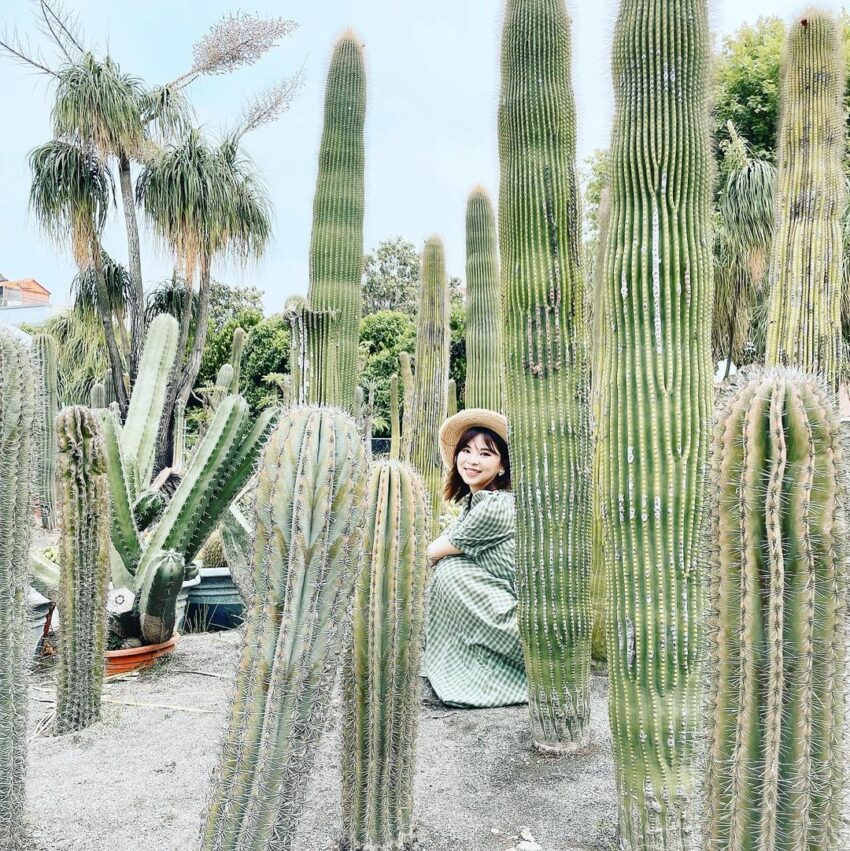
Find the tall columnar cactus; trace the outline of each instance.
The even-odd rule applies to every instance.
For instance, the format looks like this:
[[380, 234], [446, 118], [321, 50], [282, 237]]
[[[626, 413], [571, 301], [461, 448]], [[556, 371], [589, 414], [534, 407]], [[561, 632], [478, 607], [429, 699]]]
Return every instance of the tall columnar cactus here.
[[412, 422], [414, 387], [413, 372], [409, 353], [402, 351], [399, 355], [399, 364], [403, 393], [403, 408], [402, 425], [400, 441], [400, 458], [408, 463], [411, 459], [411, 447], [413, 426]]
[[495, 217], [489, 196], [482, 187], [477, 187], [469, 196], [466, 215], [466, 348], [467, 366], [465, 392], [465, 407], [470, 408], [486, 408], [501, 412], [503, 408], [502, 377], [502, 315]]
[[776, 182], [776, 221], [770, 263], [770, 293], [766, 358], [766, 365], [787, 365], [824, 376], [833, 391], [837, 393], [841, 348], [842, 220], [847, 199], [843, 172], [845, 67], [840, 29], [832, 16], [814, 10], [790, 28], [782, 68], [780, 94], [781, 111]]
[[406, 406], [410, 403], [410, 462], [423, 478], [430, 495], [431, 527], [433, 538], [438, 534], [442, 503], [443, 472], [438, 439], [439, 429], [446, 417], [449, 373], [450, 338], [450, 303], [443, 243], [439, 237], [433, 236], [426, 241], [423, 253], [417, 315], [416, 341], [412, 399], [405, 399]]
[[394, 373], [390, 378], [389, 404], [390, 412], [390, 423], [391, 439], [389, 456], [393, 460], [400, 460], [400, 424], [399, 413], [398, 374]]
[[59, 600], [62, 621], [57, 688], [55, 732], [61, 734], [83, 729], [99, 720], [106, 639], [106, 602], [110, 565], [110, 507], [104, 441], [98, 416], [86, 407], [76, 406], [63, 409], [56, 421], [59, 464], [58, 488], [60, 515], [59, 562], [61, 566]]
[[104, 409], [107, 407], [105, 386], [100, 382], [95, 382], [91, 388], [89, 398], [89, 407], [96, 410], [99, 409]]
[[131, 469], [136, 489], [146, 487], [150, 480], [153, 469], [156, 444], [161, 419], [150, 414], [162, 411], [169, 378], [177, 350], [179, 329], [177, 321], [169, 314], [158, 314], [148, 328], [145, 344], [122, 433], [122, 447]]
[[419, 476], [409, 467], [393, 461], [381, 461], [372, 466], [367, 490], [363, 561], [355, 591], [352, 636], [343, 667], [342, 796], [342, 825], [341, 848], [387, 851], [413, 847], [413, 782], [415, 774], [415, 743], [419, 710], [419, 667], [427, 566], [428, 496]]
[[846, 780], [844, 729], [846, 668], [847, 488], [839, 422], [825, 386], [812, 377], [779, 367], [747, 377], [718, 409], [711, 469], [712, 511], [709, 609], [710, 679], [706, 849], [838, 851], [842, 798]]
[[502, 80], [498, 120], [501, 175], [499, 220], [505, 318], [504, 346], [506, 402], [517, 503], [517, 560], [518, 622], [525, 651], [533, 741], [540, 750], [559, 754], [585, 744], [589, 733], [589, 696], [591, 615], [589, 595], [590, 543], [588, 368], [584, 331], [584, 285], [580, 265], [578, 194], [575, 172], [575, 116], [570, 67], [570, 23], [562, 0], [508, 0], [502, 40]]
[[229, 392], [234, 394], [239, 392], [239, 386], [241, 370], [241, 360], [245, 342], [246, 335], [244, 329], [237, 327], [234, 331], [231, 347], [231, 352], [230, 365], [233, 371]]
[[212, 788], [201, 841], [203, 851], [285, 851], [291, 847], [317, 739], [321, 733], [334, 679], [360, 559], [366, 477], [366, 464], [362, 442], [351, 417], [329, 408], [299, 407], [286, 414], [266, 445], [259, 471], [255, 502], [256, 523], [253, 552], [254, 595], [248, 612], [245, 638], [228, 728]]
[[455, 379], [449, 379], [447, 387], [447, 405], [446, 416], [449, 417], [454, 416], [458, 411], [457, 385]]
[[[308, 333], [310, 398], [314, 403], [338, 405], [354, 415], [357, 380], [358, 333], [361, 310], [361, 279], [363, 263], [363, 223], [365, 200], [364, 194], [366, 83], [365, 63], [361, 43], [350, 31], [341, 37], [334, 48], [327, 80], [323, 133], [321, 138], [310, 250], [310, 280], [308, 298], [310, 310], [325, 315], [324, 333]], [[331, 352], [335, 352], [336, 364], [332, 364]]]
[[185, 401], [179, 399], [175, 402], [174, 415], [173, 444], [172, 459], [172, 468], [177, 472], [182, 474], [186, 463], [186, 431], [185, 408]]
[[709, 354], [712, 281], [710, 234], [711, 160], [708, 127], [709, 36], [706, 0], [623, 0], [616, 24], [612, 57], [616, 101], [611, 154], [611, 206], [603, 269], [606, 318], [600, 329], [598, 421], [595, 464], [609, 602], [607, 640], [610, 715], [618, 792], [622, 849], [692, 849], [698, 845], [694, 807], [695, 745], [699, 716], [701, 586], [700, 545], [714, 372]]
[[24, 344], [8, 330], [0, 325], [0, 649], [0, 805], [0, 848], [18, 851], [31, 847], [25, 834], [24, 813], [26, 769], [26, 651], [27, 643], [26, 601], [28, 556], [30, 545], [33, 500], [35, 488], [36, 412], [36, 373], [32, 359]]
[[45, 529], [51, 530], [55, 529], [55, 467], [56, 457], [55, 434], [55, 419], [59, 410], [57, 360], [57, 346], [54, 336], [47, 334], [38, 334], [33, 337], [32, 346], [32, 354], [38, 375], [40, 392], [38, 397], [39, 445], [37, 454], [38, 478], [38, 499], [42, 524]]

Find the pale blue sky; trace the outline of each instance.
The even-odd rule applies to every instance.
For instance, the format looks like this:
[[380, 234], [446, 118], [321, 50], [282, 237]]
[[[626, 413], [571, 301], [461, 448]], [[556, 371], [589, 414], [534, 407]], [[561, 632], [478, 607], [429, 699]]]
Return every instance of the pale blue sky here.
[[[274, 239], [262, 261], [247, 270], [217, 265], [213, 275], [223, 280], [264, 288], [268, 312], [280, 310], [287, 295], [306, 292], [310, 227], [326, 66], [335, 38], [351, 26], [364, 42], [368, 69], [366, 251], [388, 236], [401, 235], [420, 246], [431, 232], [440, 234], [446, 243], [448, 271], [463, 277], [465, 204], [469, 189], [480, 182], [496, 197], [498, 182], [496, 118], [502, 0], [430, 0], [427, 4], [382, 0], [256, 0], [242, 10], [292, 18], [300, 23], [299, 29], [257, 65], [231, 75], [199, 80], [188, 90], [200, 121], [211, 130], [234, 124], [245, 97], [304, 64], [306, 83], [293, 106], [279, 121], [248, 136], [244, 144], [268, 184], [275, 211]], [[50, 90], [46, 80], [2, 60], [0, 80], [0, 272], [10, 278], [35, 277], [53, 292], [56, 303], [66, 302], [74, 270], [69, 256], [45, 241], [27, 210], [29, 180], [27, 157], [30, 150], [50, 137]], [[124, 69], [153, 83], [165, 82], [186, 69], [191, 60], [191, 47], [221, 15], [241, 7], [233, 0], [135, 0], [65, 0], [77, 12], [88, 39], [108, 48]], [[577, 100], [579, 165], [595, 148], [607, 146], [613, 109], [609, 65], [610, 40], [616, 9], [615, 0], [570, 0], [567, 5], [573, 18], [574, 86]], [[777, 14], [788, 20], [807, 6], [787, 0], [715, 0], [711, 4], [714, 42], [762, 14]], [[38, 42], [28, 0], [3, 0], [0, 25], [14, 25]], [[146, 236], [143, 253], [146, 285], [170, 273], [168, 256]], [[121, 216], [115, 216], [106, 238], [106, 248], [122, 261], [126, 256]], [[837, 11], [843, 3], [826, 1], [818, 5]]]

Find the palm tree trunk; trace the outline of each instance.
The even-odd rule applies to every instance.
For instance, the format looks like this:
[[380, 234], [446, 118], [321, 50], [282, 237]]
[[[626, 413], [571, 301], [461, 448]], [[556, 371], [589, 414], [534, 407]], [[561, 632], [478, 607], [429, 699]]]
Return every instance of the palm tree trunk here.
[[131, 380], [135, 379], [144, 339], [144, 293], [142, 277], [139, 236], [129, 158], [122, 154], [119, 158], [119, 174], [127, 236], [129, 273], [132, 285], [132, 295], [130, 301], [131, 333], [130, 337], [131, 343], [129, 354], [129, 368]]
[[94, 266], [98, 309], [103, 326], [106, 340], [116, 398], [122, 418], [126, 417], [129, 403], [123, 377], [124, 369], [120, 351], [116, 340], [113, 319], [101, 259], [101, 248], [95, 239], [92, 248], [92, 258]]

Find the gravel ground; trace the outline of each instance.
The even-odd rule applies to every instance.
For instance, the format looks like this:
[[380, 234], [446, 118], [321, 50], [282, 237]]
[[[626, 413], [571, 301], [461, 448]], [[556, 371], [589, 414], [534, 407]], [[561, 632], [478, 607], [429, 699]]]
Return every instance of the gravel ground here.
[[[226, 717], [229, 691], [238, 656], [240, 632], [183, 636], [173, 657], [150, 671], [105, 685], [104, 721], [85, 731], [64, 737], [46, 737], [38, 733], [39, 723], [49, 716], [54, 689], [52, 671], [38, 670], [32, 679], [30, 762], [28, 796], [35, 846], [38, 851], [194, 851], [209, 777]], [[607, 680], [594, 676], [592, 691], [593, 733], [589, 748], [573, 757], [556, 759], [537, 756], [529, 748], [527, 708], [523, 706], [489, 710], [450, 710], [425, 699], [422, 705], [415, 798], [419, 842], [422, 851], [506, 851], [522, 843], [523, 828], [546, 851], [605, 851], [616, 847], [616, 815], [607, 714]], [[316, 759], [295, 849], [299, 851], [330, 851], [335, 848], [339, 821], [339, 732], [340, 702], [337, 695]]]

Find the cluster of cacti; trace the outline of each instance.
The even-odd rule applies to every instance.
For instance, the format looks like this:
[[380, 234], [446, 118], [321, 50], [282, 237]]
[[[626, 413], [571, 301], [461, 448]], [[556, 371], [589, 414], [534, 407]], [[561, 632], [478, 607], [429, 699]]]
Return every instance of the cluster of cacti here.
[[228, 728], [214, 778], [200, 843], [204, 851], [285, 851], [291, 847], [316, 742], [321, 731], [337, 667], [361, 553], [366, 464], [362, 442], [351, 417], [329, 408], [299, 407], [285, 415], [267, 443], [260, 464], [255, 501], [255, 527], [252, 563], [254, 587]]
[[110, 566], [110, 507], [103, 436], [97, 416], [88, 408], [75, 406], [63, 409], [56, 421], [59, 460], [58, 497], [60, 512], [59, 562], [61, 569], [58, 601], [62, 618], [57, 686], [55, 732], [61, 734], [80, 730], [99, 720], [106, 639], [106, 602]]
[[363, 267], [363, 241], [365, 144], [366, 76], [362, 47], [355, 35], [349, 32], [341, 37], [334, 48], [327, 79], [323, 131], [319, 152], [319, 168], [314, 202], [310, 254], [309, 309], [317, 314], [315, 326], [307, 335], [310, 368], [309, 397], [313, 403], [336, 405], [354, 414], [357, 381], [358, 333], [361, 310], [361, 278]]
[[55, 434], [55, 419], [59, 409], [57, 361], [57, 345], [55, 340], [50, 334], [35, 334], [32, 340], [32, 354], [39, 380], [38, 409], [39, 431], [39, 443], [36, 459], [38, 471], [38, 501], [42, 524], [45, 529], [51, 530], [55, 529], [55, 469], [56, 457]]
[[232, 371], [232, 377], [229, 389], [229, 392], [235, 394], [239, 392], [239, 386], [241, 370], [241, 360], [246, 338], [246, 333], [241, 327], [237, 327], [234, 331], [231, 346], [231, 351], [230, 364]]
[[709, 345], [712, 284], [710, 240], [711, 158], [708, 128], [709, 39], [706, 0], [623, 0], [615, 28], [612, 56], [615, 107], [610, 166], [611, 206], [603, 266], [605, 321], [600, 322], [599, 393], [595, 469], [609, 594], [607, 642], [610, 716], [619, 802], [620, 843], [623, 849], [688, 849], [697, 847], [695, 750], [700, 704], [701, 533], [713, 379]]
[[745, 378], [719, 407], [711, 468], [713, 509], [710, 529], [709, 664], [710, 678], [706, 849], [802, 849], [837, 850], [846, 767], [844, 752], [846, 637], [847, 484], [840, 425], [826, 386], [810, 376], [776, 367]]
[[[405, 423], [409, 425], [410, 436], [403, 441], [409, 446], [409, 454], [402, 459], [410, 462], [423, 478], [430, 495], [431, 520], [433, 537], [437, 537], [439, 518], [442, 512], [443, 469], [439, 451], [438, 433], [447, 413], [450, 343], [450, 303], [443, 243], [439, 237], [433, 236], [426, 241], [422, 257], [421, 276], [417, 312], [416, 341], [412, 395], [405, 395]], [[402, 375], [405, 376], [406, 353], [402, 353]]]
[[485, 408], [501, 412], [503, 405], [501, 357], [502, 349], [502, 318], [497, 239], [495, 217], [489, 196], [483, 188], [477, 187], [469, 196], [466, 214], [466, 361], [465, 408]]
[[502, 42], [502, 82], [498, 120], [501, 175], [499, 227], [505, 329], [504, 350], [506, 402], [517, 513], [517, 567], [518, 621], [525, 652], [533, 740], [540, 750], [564, 753], [585, 743], [589, 734], [589, 696], [591, 615], [589, 593], [590, 551], [590, 497], [589, 368], [584, 331], [584, 287], [580, 264], [578, 193], [575, 171], [575, 120], [570, 68], [570, 23], [562, 0], [508, 0]]
[[766, 364], [792, 366], [824, 376], [831, 389], [837, 393], [841, 354], [841, 307], [843, 220], [847, 195], [844, 173], [844, 98], [845, 66], [840, 25], [829, 15], [814, 11], [790, 29], [783, 59], [780, 90], [781, 116], [778, 137], [778, 166], [776, 176], [776, 220], [770, 262], [770, 288], [766, 356]]
[[158, 426], [164, 408], [167, 379], [176, 351], [177, 322], [163, 313], [151, 322], [129, 408], [128, 417], [123, 429], [112, 411], [99, 411], [104, 437], [111, 502], [111, 542], [118, 556], [112, 563], [112, 583], [115, 588], [127, 588], [134, 596], [133, 613], [111, 623], [117, 637], [134, 643], [140, 637], [149, 645], [169, 640], [175, 624], [177, 594], [197, 552], [251, 475], [260, 450], [277, 417], [278, 409], [268, 408], [253, 420], [247, 402], [238, 395], [224, 398], [195, 449], [176, 489], [168, 502], [149, 487]]
[[23, 851], [31, 846], [26, 835], [24, 817], [27, 741], [26, 718], [27, 695], [25, 650], [27, 643], [26, 597], [28, 557], [30, 546], [35, 467], [37, 401], [36, 397], [37, 377], [30, 353], [21, 341], [0, 325], [0, 847], [9, 851]]
[[367, 487], [363, 561], [355, 590], [351, 640], [343, 666], [342, 789], [342, 832], [340, 848], [352, 851], [396, 851], [413, 847], [413, 781], [415, 774], [415, 743], [420, 702], [419, 669], [427, 564], [428, 496], [419, 477], [411, 468], [394, 461], [382, 461], [372, 466]]

